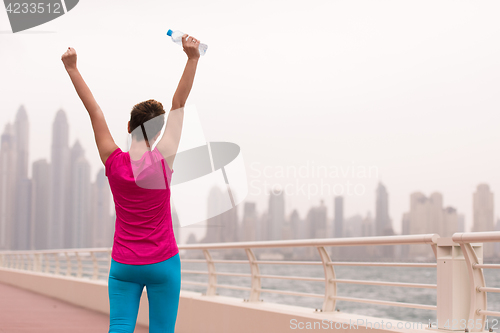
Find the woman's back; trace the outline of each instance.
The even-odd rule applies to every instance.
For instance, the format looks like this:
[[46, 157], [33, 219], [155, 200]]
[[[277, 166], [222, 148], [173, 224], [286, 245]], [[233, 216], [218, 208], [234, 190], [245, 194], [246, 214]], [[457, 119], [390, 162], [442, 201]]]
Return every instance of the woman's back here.
[[106, 162], [106, 172], [114, 200], [116, 213], [115, 232], [111, 258], [120, 263], [138, 265], [151, 264], [166, 260], [177, 254], [178, 250], [172, 227], [170, 200], [170, 181], [172, 173], [158, 149], [146, 153], [138, 160], [132, 160], [129, 153], [117, 148], [108, 158]]

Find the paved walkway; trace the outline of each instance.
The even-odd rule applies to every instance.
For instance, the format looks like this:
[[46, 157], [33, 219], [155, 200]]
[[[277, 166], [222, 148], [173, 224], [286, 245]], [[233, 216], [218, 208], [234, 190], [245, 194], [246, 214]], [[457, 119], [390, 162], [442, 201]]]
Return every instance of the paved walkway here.
[[[109, 326], [109, 316], [96, 311], [91, 310], [62, 301], [5, 284], [0, 283], [0, 333], [69, 333], [107, 333]], [[137, 324], [135, 333], [147, 333], [149, 328]]]

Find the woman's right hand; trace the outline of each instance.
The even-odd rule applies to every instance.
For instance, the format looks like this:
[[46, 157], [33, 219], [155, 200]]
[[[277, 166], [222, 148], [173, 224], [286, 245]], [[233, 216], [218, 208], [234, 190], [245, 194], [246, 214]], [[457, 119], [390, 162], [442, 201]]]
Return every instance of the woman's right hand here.
[[185, 33], [182, 37], [182, 44], [184, 51], [187, 55], [189, 60], [190, 59], [199, 59], [200, 55], [199, 51], [199, 47], [200, 41], [196, 39], [191, 36], [187, 37], [189, 36]]

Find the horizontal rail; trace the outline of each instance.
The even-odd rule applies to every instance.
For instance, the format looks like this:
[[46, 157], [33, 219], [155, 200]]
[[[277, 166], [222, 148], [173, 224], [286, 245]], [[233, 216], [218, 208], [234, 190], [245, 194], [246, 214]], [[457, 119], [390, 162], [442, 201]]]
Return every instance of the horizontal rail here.
[[324, 298], [324, 295], [322, 294], [307, 293], [297, 292], [287, 291], [281, 290], [265, 289], [259, 288], [258, 291], [262, 292], [280, 294], [289, 295], [306, 297], [323, 298]]
[[213, 263], [217, 263], [234, 264], [248, 264], [248, 261], [246, 260], [211, 260], [209, 262]]
[[278, 279], [284, 279], [295, 280], [308, 281], [323, 282], [326, 280], [323, 278], [316, 278], [308, 277], [290, 276], [270, 275], [257, 275], [257, 277], [265, 278]]
[[68, 253], [69, 256], [72, 253], [78, 252], [79, 254], [88, 253], [94, 252], [92, 253], [100, 252], [104, 252], [106, 253], [112, 249], [110, 248], [70, 248], [68, 249], [59, 249], [37, 250], [6, 250], [0, 251], [0, 254], [14, 254], [18, 255], [33, 254], [52, 254], [59, 253], [64, 255], [64, 253]]
[[498, 269], [500, 268], [500, 264], [473, 264], [473, 267], [476, 269]]
[[478, 313], [482, 315], [492, 316], [499, 317], [500, 317], [500, 312], [484, 310], [479, 310], [481, 309], [477, 310]]
[[318, 261], [266, 261], [256, 260], [258, 261], [254, 261], [258, 264], [262, 264], [279, 265], [322, 265], [322, 262]]
[[422, 244], [437, 244], [438, 234], [423, 234], [421, 235], [410, 235], [388, 236], [366, 237], [333, 238], [317, 239], [308, 239], [292, 240], [270, 241], [246, 242], [191, 244], [179, 245], [178, 248], [183, 250], [225, 249], [267, 248], [282, 247], [290, 247], [345, 246], [378, 245]]
[[477, 287], [477, 290], [480, 292], [485, 292], [500, 293], [500, 288], [484, 287]]
[[181, 273], [192, 274], [207, 274], [209, 273], [205, 271], [201, 271], [187, 270], [181, 270]]
[[355, 284], [369, 285], [388, 286], [402, 287], [419, 288], [437, 289], [437, 285], [433, 284], [415, 284], [411, 283], [393, 282], [374, 281], [360, 280], [337, 279], [331, 279], [328, 281], [340, 283]]
[[230, 285], [220, 284], [215, 284], [215, 287], [230, 289], [242, 290], [249, 291], [252, 289], [248, 287], [242, 287]]
[[500, 242], [500, 231], [495, 231], [497, 232], [479, 232], [461, 233], [457, 233], [453, 234], [452, 239], [454, 242], [459, 243], [485, 242]]
[[389, 301], [377, 300], [369, 299], [357, 298], [338, 296], [331, 296], [330, 298], [338, 300], [363, 303], [368, 303], [380, 305], [385, 305], [402, 307], [419, 309], [432, 310], [437, 310], [437, 306], [420, 304], [408, 303]]
[[385, 262], [381, 263], [377, 262], [330, 262], [326, 265], [333, 266], [377, 266], [400, 267], [415, 267], [422, 268], [426, 267], [431, 268], [436, 268], [438, 264], [434, 263], [393, 263]]
[[204, 286], [204, 287], [208, 286], [208, 283], [204, 283], [192, 281], [189, 281], [181, 280], [181, 284], [195, 285]]

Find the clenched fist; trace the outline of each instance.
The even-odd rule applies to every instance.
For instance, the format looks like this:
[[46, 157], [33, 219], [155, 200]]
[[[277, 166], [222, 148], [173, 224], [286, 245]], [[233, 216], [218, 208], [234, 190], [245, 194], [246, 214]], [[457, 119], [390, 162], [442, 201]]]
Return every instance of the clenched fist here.
[[77, 54], [76, 53], [75, 49], [68, 47], [68, 50], [62, 55], [61, 59], [63, 62], [66, 69], [66, 70], [75, 69], [76, 69]]
[[189, 59], [198, 59], [200, 58], [199, 47], [200, 41], [199, 41], [191, 36], [189, 38], [187, 34], [182, 35], [182, 44], [184, 52], [186, 53]]

